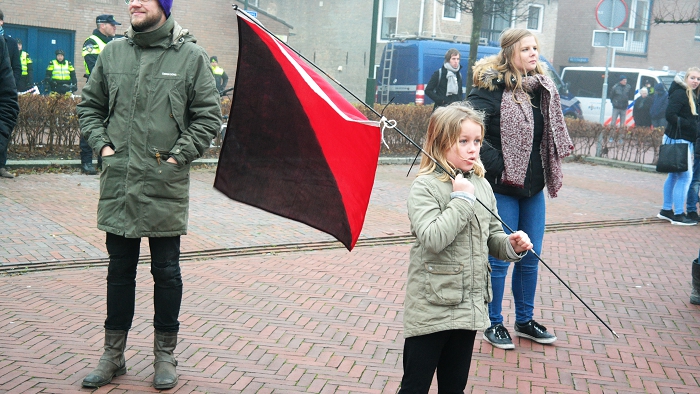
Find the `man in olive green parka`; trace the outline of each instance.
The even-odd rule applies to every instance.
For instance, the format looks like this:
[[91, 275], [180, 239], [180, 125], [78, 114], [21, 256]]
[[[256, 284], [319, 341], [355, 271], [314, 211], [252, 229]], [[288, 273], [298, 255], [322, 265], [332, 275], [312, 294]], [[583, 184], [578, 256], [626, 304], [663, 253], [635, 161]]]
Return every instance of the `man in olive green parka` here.
[[110, 42], [103, 49], [84, 89], [78, 111], [82, 133], [94, 151], [103, 157], [103, 170], [100, 176], [100, 197], [98, 205], [97, 227], [106, 232], [106, 244], [110, 259], [107, 277], [107, 311], [104, 352], [96, 369], [83, 380], [83, 387], [100, 387], [126, 372], [124, 349], [134, 313], [136, 274], [141, 237], [148, 237], [151, 254], [151, 270], [154, 280], [154, 368], [154, 386], [158, 389], [172, 388], [177, 384], [176, 364], [174, 354], [179, 326], [178, 318], [182, 296], [182, 282], [179, 264], [180, 236], [187, 233], [190, 164], [209, 147], [221, 124], [219, 98], [207, 55], [188, 31], [180, 27], [170, 15], [172, 0], [129, 2], [131, 25], [124, 37]]

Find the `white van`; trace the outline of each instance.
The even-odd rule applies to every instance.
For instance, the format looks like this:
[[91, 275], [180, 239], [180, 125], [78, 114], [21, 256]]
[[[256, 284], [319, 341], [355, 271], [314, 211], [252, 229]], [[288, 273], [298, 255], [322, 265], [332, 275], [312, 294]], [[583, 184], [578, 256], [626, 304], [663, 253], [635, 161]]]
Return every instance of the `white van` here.
[[[600, 112], [603, 86], [605, 74], [605, 67], [565, 67], [561, 75], [562, 80], [567, 85], [569, 92], [580, 101], [584, 119], [596, 123], [600, 122]], [[667, 71], [652, 70], [631, 68], [608, 68], [608, 90], [605, 109], [604, 125], [610, 125], [612, 114], [612, 105], [609, 97], [613, 86], [618, 83], [621, 75], [626, 75], [628, 84], [634, 86], [634, 95], [629, 98], [629, 103], [627, 112], [626, 123], [628, 127], [634, 126], [632, 111], [633, 102], [639, 95], [639, 89], [646, 86], [646, 82], [650, 82], [652, 88], [661, 81], [668, 90], [674, 77], [675, 73]]]

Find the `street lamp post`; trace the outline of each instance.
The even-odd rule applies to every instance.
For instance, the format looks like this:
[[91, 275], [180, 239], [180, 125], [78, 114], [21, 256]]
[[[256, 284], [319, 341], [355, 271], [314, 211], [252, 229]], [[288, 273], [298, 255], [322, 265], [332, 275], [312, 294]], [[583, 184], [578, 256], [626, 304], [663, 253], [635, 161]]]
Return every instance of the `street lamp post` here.
[[375, 100], [376, 79], [374, 74], [375, 64], [376, 40], [378, 25], [379, 0], [374, 0], [373, 8], [371, 37], [369, 59], [369, 68], [366, 86], [366, 91], [365, 102], [370, 106], [374, 104]]

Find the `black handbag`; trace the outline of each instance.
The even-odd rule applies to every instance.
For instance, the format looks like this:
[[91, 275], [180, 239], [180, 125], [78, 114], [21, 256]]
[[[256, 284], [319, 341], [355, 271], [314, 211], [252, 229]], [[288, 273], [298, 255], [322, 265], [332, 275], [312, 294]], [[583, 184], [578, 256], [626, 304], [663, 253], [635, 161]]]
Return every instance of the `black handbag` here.
[[[689, 143], [672, 143], [667, 144], [662, 144], [659, 149], [659, 155], [656, 167], [657, 172], [665, 173], [684, 172], [688, 171], [688, 157]], [[678, 119], [676, 131], [680, 135], [680, 116]], [[673, 139], [678, 141], [678, 138]]]

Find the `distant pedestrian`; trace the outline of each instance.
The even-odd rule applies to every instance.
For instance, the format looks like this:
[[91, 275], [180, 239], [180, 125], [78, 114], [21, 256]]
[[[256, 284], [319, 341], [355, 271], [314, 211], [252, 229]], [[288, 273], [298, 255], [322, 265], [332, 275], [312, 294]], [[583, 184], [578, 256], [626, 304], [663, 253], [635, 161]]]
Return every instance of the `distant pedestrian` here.
[[[699, 121], [700, 67], [691, 67], [687, 70], [684, 78], [677, 74], [669, 89], [669, 101], [666, 113], [667, 126], [663, 137], [662, 144], [687, 143], [689, 147], [688, 154], [688, 161], [689, 167], [687, 171], [669, 173], [664, 184], [662, 209], [657, 216], [676, 225], [698, 225], [697, 207], [699, 179], [693, 176], [693, 153], [700, 154], [700, 148], [694, 146], [698, 136]], [[686, 203], [690, 188], [691, 181], [695, 181], [690, 201], [687, 206], [689, 213], [685, 214]], [[700, 167], [697, 174], [700, 175]]]
[[448, 50], [445, 55], [445, 62], [441, 68], [434, 72], [425, 89], [425, 94], [434, 101], [434, 110], [441, 106], [446, 106], [454, 102], [464, 100], [464, 92], [462, 82], [460, 59], [460, 52], [454, 48]]
[[19, 84], [22, 72], [19, 47], [16, 40], [5, 33], [4, 28], [4, 14], [0, 9], [0, 35], [5, 41], [10, 60], [10, 64], [12, 69], [13, 75], [15, 82], [15, 89]]
[[223, 68], [218, 65], [218, 59], [215, 55], [210, 58], [210, 66], [216, 82], [217, 89], [220, 93], [225, 90], [228, 82], [229, 77], [226, 73]]
[[11, 65], [6, 41], [0, 37], [0, 177], [5, 178], [14, 178], [14, 175], [5, 168], [7, 157], [7, 149], [10, 142], [11, 134], [16, 123], [19, 111], [18, 98], [13, 72]]
[[[546, 67], [539, 59], [539, 43], [533, 31], [516, 28], [503, 31], [500, 38], [501, 49], [498, 54], [482, 59], [474, 65], [473, 87], [467, 99], [476, 108], [486, 113], [486, 134], [480, 156], [486, 170], [486, 178], [494, 191], [500, 216], [510, 228], [526, 232], [534, 244], [533, 250], [539, 254], [542, 247], [545, 228], [545, 186], [550, 197], [554, 199], [563, 184], [562, 159], [574, 150], [562, 113], [560, 96], [556, 84], [546, 73]], [[515, 314], [514, 330], [517, 335], [542, 344], [551, 344], [558, 338], [534, 319], [539, 262], [536, 256], [531, 253], [513, 265], [511, 283]], [[482, 335], [492, 346], [503, 349], [515, 349], [511, 337], [503, 322], [503, 302], [510, 263], [490, 255], [491, 277], [493, 299], [489, 304], [490, 326]]]
[[652, 126], [656, 128], [659, 127], [667, 127], [667, 122], [665, 116], [666, 111], [668, 104], [668, 94], [663, 83], [657, 83], [655, 86], [654, 93], [652, 97], [652, 104], [650, 108], [650, 114], [652, 122]]
[[45, 79], [49, 84], [50, 90], [53, 94], [64, 95], [77, 91], [77, 80], [74, 67], [69, 61], [65, 59], [65, 52], [61, 49], [56, 49], [55, 54], [56, 58], [49, 62], [49, 64], [46, 70]]
[[[114, 19], [113, 15], [105, 14], [96, 17], [96, 27], [91, 34], [84, 42], [82, 50], [82, 54], [84, 61], [85, 73], [84, 75], [89, 83], [90, 74], [95, 65], [97, 58], [108, 42], [110, 42], [116, 36], [116, 26], [122, 25]], [[91, 147], [81, 134], [80, 141], [81, 172], [87, 175], [94, 175], [98, 172], [93, 165], [93, 153]], [[102, 168], [102, 160], [100, 154], [97, 155], [98, 163], [98, 168]]]
[[23, 50], [23, 45], [21, 40], [17, 39], [18, 48], [20, 52], [21, 72], [20, 82], [18, 87], [18, 91], [23, 92], [31, 88], [33, 83], [33, 62], [31, 58], [27, 52]]
[[640, 88], [640, 95], [635, 101], [633, 105], [633, 117], [636, 127], [651, 127], [652, 124], [651, 121], [650, 109], [653, 98], [649, 97], [647, 88]]
[[517, 261], [533, 246], [526, 233], [519, 231], [509, 235], [505, 234], [497, 218], [476, 202], [477, 198], [493, 212], [497, 212], [495, 196], [484, 176], [485, 171], [479, 158], [479, 152], [484, 135], [483, 115], [470, 107], [455, 104], [434, 110], [429, 122], [424, 150], [453, 176], [454, 180], [426, 156], [422, 159], [418, 176], [411, 186], [407, 202], [412, 234], [417, 238], [411, 249], [406, 288], [404, 327], [403, 377], [399, 394], [428, 393], [434, 375], [437, 369], [438, 393], [462, 393], [467, 384], [476, 332], [489, 326], [487, 307], [490, 297], [488, 253], [508, 261]]
[[208, 147], [222, 124], [219, 100], [206, 52], [196, 44], [196, 38], [177, 23], [171, 15], [172, 0], [127, 1], [131, 26], [125, 33], [125, 38], [110, 42], [101, 51], [77, 109], [82, 133], [94, 150], [102, 155], [105, 167], [100, 177], [100, 194], [97, 211], [97, 228], [106, 232], [106, 246], [109, 256], [104, 351], [96, 368], [83, 379], [84, 387], [100, 387], [109, 383], [115, 377], [126, 373], [125, 347], [135, 310], [136, 277], [142, 237], [148, 237], [153, 281], [154, 370], [153, 385], [156, 389], [170, 389], [178, 383], [177, 362], [174, 352], [177, 347], [183, 284], [179, 261], [181, 236], [187, 233], [189, 201], [190, 166]]
[[626, 121], [626, 115], [629, 101], [633, 96], [634, 91], [632, 86], [627, 84], [627, 75], [621, 75], [617, 84], [615, 84], [611, 90], [610, 99], [613, 107], [612, 114], [612, 119], [609, 127], [615, 127], [618, 117], [620, 122], [619, 127], [624, 129]]

